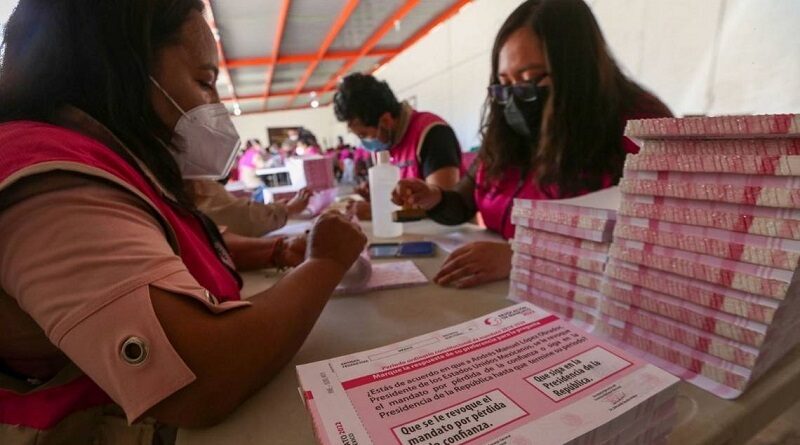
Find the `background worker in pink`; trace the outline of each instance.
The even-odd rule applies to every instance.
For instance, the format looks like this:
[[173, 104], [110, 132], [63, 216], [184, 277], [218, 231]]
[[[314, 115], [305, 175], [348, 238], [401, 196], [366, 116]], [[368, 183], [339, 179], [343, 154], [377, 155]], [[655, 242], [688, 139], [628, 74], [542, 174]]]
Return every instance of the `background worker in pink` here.
[[[400, 168], [402, 178], [416, 178], [434, 186], [449, 190], [459, 182], [462, 170], [460, 145], [452, 128], [440, 117], [432, 113], [414, 110], [407, 102], [400, 103], [388, 84], [370, 75], [355, 73], [343, 78], [334, 99], [334, 110], [338, 120], [346, 123], [351, 131], [361, 139], [363, 147], [372, 152], [388, 150], [393, 164]], [[367, 198], [368, 191], [363, 186], [360, 191]]]

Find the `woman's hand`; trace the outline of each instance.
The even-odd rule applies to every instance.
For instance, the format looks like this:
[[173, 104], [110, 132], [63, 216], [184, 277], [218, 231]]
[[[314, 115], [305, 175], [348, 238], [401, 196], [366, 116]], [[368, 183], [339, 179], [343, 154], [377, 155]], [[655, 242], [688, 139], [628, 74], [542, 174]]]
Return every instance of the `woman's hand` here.
[[331, 260], [343, 268], [343, 272], [348, 270], [364, 249], [367, 239], [359, 225], [350, 221], [343, 215], [337, 212], [324, 212], [310, 232], [308, 243], [308, 259], [318, 259]]
[[304, 211], [308, 206], [310, 199], [313, 194], [309, 189], [303, 188], [293, 197], [289, 201], [285, 203], [290, 217], [297, 215]]
[[444, 286], [452, 285], [458, 288], [467, 288], [494, 281], [502, 280], [509, 277], [511, 270], [512, 249], [508, 243], [494, 242], [474, 242], [456, 250], [448, 257], [439, 273], [434, 278], [435, 283]]
[[346, 210], [357, 218], [361, 221], [372, 221], [371, 207], [371, 203], [367, 201], [359, 200], [350, 200], [347, 204]]
[[426, 210], [430, 210], [437, 206], [442, 200], [442, 190], [438, 187], [432, 186], [421, 180], [416, 179], [404, 179], [399, 181], [392, 194], [392, 200], [394, 204], [407, 208], [420, 208]]
[[365, 181], [355, 186], [353, 190], [354, 193], [362, 197], [365, 201], [369, 202], [371, 197], [370, 192], [369, 183]]
[[305, 259], [307, 250], [307, 237], [304, 235], [291, 238], [284, 240], [283, 249], [275, 260], [276, 265], [280, 268], [291, 268], [299, 266]]

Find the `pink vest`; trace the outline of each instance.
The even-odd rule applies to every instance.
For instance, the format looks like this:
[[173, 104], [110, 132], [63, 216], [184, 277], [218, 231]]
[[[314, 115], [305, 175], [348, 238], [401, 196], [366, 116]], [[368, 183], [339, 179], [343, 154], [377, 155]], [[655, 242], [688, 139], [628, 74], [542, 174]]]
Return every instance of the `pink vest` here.
[[422, 175], [422, 170], [419, 164], [419, 152], [426, 133], [435, 125], [446, 125], [445, 121], [436, 115], [431, 113], [412, 110], [407, 129], [401, 140], [391, 148], [390, 153], [392, 159], [392, 163], [400, 169], [401, 173], [401, 179], [416, 178], [425, 179]]
[[[520, 170], [516, 168], [508, 168], [499, 180], [488, 180], [484, 168], [480, 166], [476, 174], [476, 185], [474, 195], [477, 208], [480, 213], [487, 228], [500, 234], [506, 239], [514, 238], [514, 226], [511, 221], [511, 211], [514, 198], [536, 200], [555, 199], [565, 199], [575, 196], [561, 196], [556, 185], [550, 185], [547, 190], [543, 190], [536, 181], [532, 179], [530, 173], [523, 181]], [[623, 142], [623, 150], [627, 153], [638, 153], [639, 147], [625, 136]], [[606, 188], [614, 186], [612, 176], [605, 176], [602, 182], [601, 188]], [[576, 195], [589, 193], [595, 190], [584, 190]]]
[[[74, 163], [103, 171], [139, 191], [147, 197], [174, 233], [181, 258], [194, 278], [221, 302], [239, 300], [240, 279], [232, 268], [232, 264], [223, 244], [213, 241], [200, 217], [175, 207], [137, 170], [116, 153], [97, 141], [67, 129], [37, 122], [19, 121], [0, 125], [0, 183], [15, 174], [47, 162]], [[41, 430], [50, 428], [69, 415], [81, 410], [112, 403], [110, 398], [87, 376], [83, 375], [67, 384], [20, 395], [0, 388], [0, 424], [18, 425]]]
[[[508, 168], [499, 180], [487, 180], [485, 169], [481, 165], [476, 174], [476, 184], [474, 195], [477, 208], [487, 228], [502, 235], [504, 239], [510, 239], [514, 237], [514, 226], [511, 221], [511, 212], [515, 198], [535, 200], [553, 199], [532, 179], [530, 173], [525, 179], [521, 178], [521, 171], [517, 168]], [[547, 191], [552, 196], [560, 198], [568, 198], [571, 196], [560, 196], [556, 185], [549, 185]], [[606, 188], [613, 185], [611, 176], [604, 178], [602, 188]], [[593, 190], [586, 190], [579, 194], [589, 193]]]

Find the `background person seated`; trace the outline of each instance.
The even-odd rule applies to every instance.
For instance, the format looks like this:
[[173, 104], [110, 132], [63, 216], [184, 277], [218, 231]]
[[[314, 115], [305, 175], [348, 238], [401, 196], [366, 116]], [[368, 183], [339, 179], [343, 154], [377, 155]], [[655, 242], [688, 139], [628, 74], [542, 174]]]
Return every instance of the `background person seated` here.
[[[350, 131], [360, 138], [364, 148], [372, 153], [386, 150], [390, 152], [392, 163], [400, 168], [402, 178], [417, 178], [435, 186], [448, 190], [458, 183], [461, 173], [461, 148], [453, 130], [442, 118], [432, 113], [414, 110], [408, 103], [400, 103], [386, 82], [380, 81], [371, 75], [356, 73], [343, 78], [334, 99], [334, 112], [339, 122], [346, 122]], [[369, 201], [368, 185], [362, 184], [355, 190]], [[369, 209], [366, 203], [359, 203], [359, 217], [370, 215]]]

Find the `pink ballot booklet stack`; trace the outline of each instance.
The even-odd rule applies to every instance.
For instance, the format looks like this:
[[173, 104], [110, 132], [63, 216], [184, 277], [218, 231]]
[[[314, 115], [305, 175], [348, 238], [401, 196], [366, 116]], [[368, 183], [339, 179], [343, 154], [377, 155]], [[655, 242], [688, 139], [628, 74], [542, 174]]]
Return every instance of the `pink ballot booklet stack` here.
[[483, 444], [500, 445], [594, 444], [662, 444], [676, 421], [677, 378], [612, 346], [605, 344], [531, 303], [522, 303], [465, 323], [385, 347], [297, 367], [302, 394], [320, 444], [433, 445]]
[[800, 250], [800, 115], [781, 115], [643, 120], [630, 122], [625, 135], [640, 141], [641, 153], [628, 156], [620, 186], [623, 195], [603, 284], [602, 314], [595, 330], [645, 351], [652, 362], [720, 396], [734, 398], [800, 341], [800, 297], [796, 280]]
[[331, 157], [321, 156], [311, 156], [303, 158], [303, 167], [306, 179], [307, 188], [313, 191], [318, 191], [331, 189], [337, 187], [333, 166], [334, 162]]
[[575, 198], [560, 200], [531, 200], [515, 199], [511, 220], [515, 225], [515, 237], [511, 242], [513, 250], [510, 296], [513, 301], [528, 301], [552, 311], [581, 327], [588, 328], [594, 323], [601, 298], [601, 283], [621, 195], [616, 187]]

